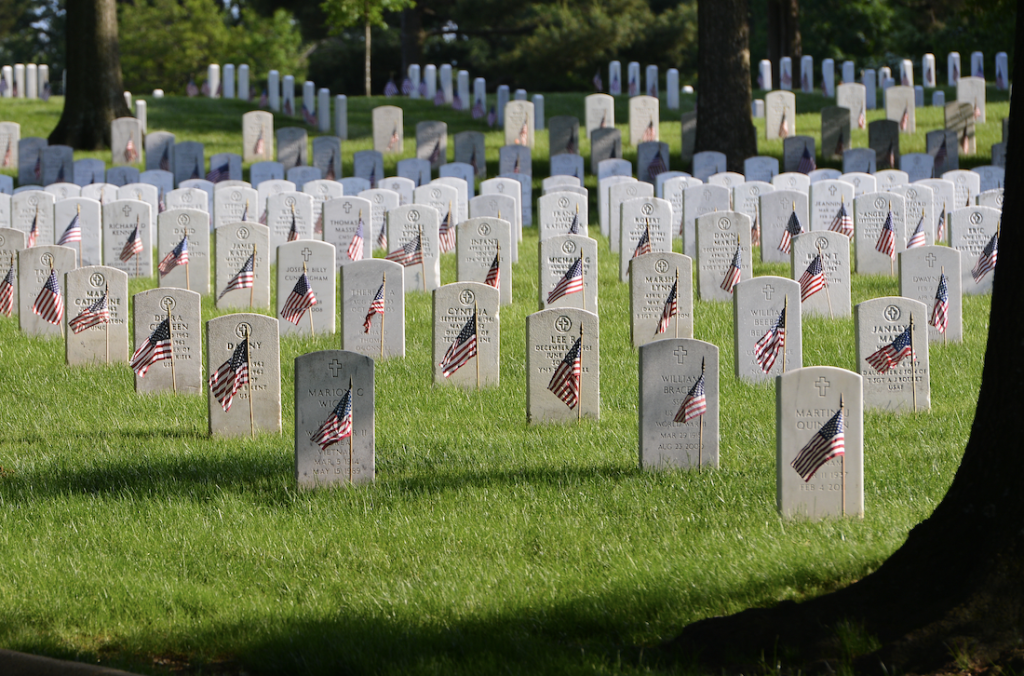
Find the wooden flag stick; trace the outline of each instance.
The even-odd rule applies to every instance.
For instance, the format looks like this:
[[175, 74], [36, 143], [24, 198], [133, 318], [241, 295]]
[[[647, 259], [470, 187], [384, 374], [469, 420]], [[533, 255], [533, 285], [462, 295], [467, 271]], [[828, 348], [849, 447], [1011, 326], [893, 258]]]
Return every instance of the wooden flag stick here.
[[[355, 431], [354, 426], [352, 426], [348, 435], [349, 441], [349, 479], [350, 485], [353, 484], [353, 468], [354, 446], [354, 435]], [[352, 376], [350, 375], [349, 391], [350, 403], [355, 403], [352, 399]], [[351, 413], [350, 415], [350, 422], [351, 420]]]
[[914, 412], [916, 413], [918, 409], [917, 405], [916, 384], [916, 356], [914, 352], [914, 321], [913, 314], [911, 311], [910, 316], [910, 326], [909, 330], [911, 353], [910, 357], [911, 361], [912, 379], [912, 387]]
[[679, 270], [677, 266], [675, 273], [676, 305], [677, 309], [675, 315], [675, 338], [679, 339], [679, 325], [678, 298], [678, 292]]
[[[80, 232], [78, 242], [78, 264], [81, 268], [83, 264], [82, 249], [82, 237]], [[81, 223], [80, 218], [81, 206], [79, 203], [77, 206], [77, 210], [79, 221], [79, 227], [81, 231]]]
[[[105, 342], [106, 362], [109, 366], [110, 361], [109, 348], [109, 329], [110, 319], [108, 315], [108, 318], [104, 325], [105, 327]], [[109, 283], [105, 287], [105, 296], [107, 297], [108, 309], [108, 314], [110, 310], [109, 287]]]
[[251, 366], [251, 344], [249, 340], [251, 330], [247, 325], [244, 337], [246, 344], [247, 368], [248, 374], [247, 390], [248, 396], [251, 439], [255, 439], [255, 431], [253, 407], [252, 382], [254, 375]]
[[[312, 314], [312, 308], [307, 309], [307, 313], [309, 317], [309, 321], [311, 330], [311, 335], [315, 337], [315, 331]], [[307, 263], [303, 260], [303, 275], [307, 274]]]
[[422, 291], [427, 292], [427, 287], [425, 265], [425, 257], [423, 253], [422, 225], [418, 225], [418, 234], [420, 247], [422, 287]]
[[[943, 340], [943, 345], [945, 348], [946, 344], [946, 330], [945, 328], [942, 332]], [[940, 266], [940, 275], [944, 277], [944, 266]], [[948, 308], [947, 310], [947, 315], [948, 313]], [[941, 276], [940, 279], [941, 281]], [[948, 302], [947, 305], [948, 307]]]
[[[786, 373], [786, 357], [787, 347], [784, 338], [782, 348], [783, 363], [782, 374]], [[789, 320], [788, 315], [788, 293], [784, 298], [784, 315], [786, 319], [787, 325]]]
[[383, 359], [384, 353], [384, 325], [386, 302], [386, 271], [383, 275], [382, 284], [382, 297], [383, 305], [380, 313], [381, 317], [380, 324], [381, 329], [380, 342], [380, 358]]
[[[841, 491], [842, 509], [841, 513], [844, 518], [846, 514], [846, 483], [845, 460], [845, 448], [844, 452], [841, 456]], [[842, 393], [840, 396], [840, 410], [842, 411], [844, 407], [844, 399]]]
[[254, 243], [253, 251], [252, 255], [253, 259], [253, 278], [252, 283], [250, 287], [250, 292], [249, 307], [251, 310], [253, 306], [254, 292], [255, 282], [256, 260], [255, 256], [257, 249], [256, 243]]
[[167, 306], [168, 329], [170, 348], [170, 357], [172, 376], [172, 392], [176, 394], [176, 379], [175, 366], [173, 342], [172, 325], [171, 306]]
[[[702, 473], [702, 460], [703, 438], [703, 420], [704, 414], [699, 415], [699, 432], [698, 455], [698, 474]], [[702, 357], [702, 378], [705, 371], [705, 359]]]
[[818, 245], [817, 248], [818, 255], [821, 260], [823, 279], [823, 283], [826, 293], [830, 315], [830, 319], [834, 319], [834, 316], [831, 302], [828, 282], [825, 273], [824, 259], [820, 257], [822, 256], [820, 245]]
[[474, 331], [476, 343], [476, 354], [474, 358], [476, 369], [476, 384], [478, 391], [481, 387], [480, 368], [480, 347], [481, 343], [479, 331], [478, 308], [477, 300], [474, 297]]
[[578, 383], [577, 410], [578, 416], [577, 421], [581, 423], [582, 415], [582, 397], [583, 393], [582, 382], [582, 376], [583, 370], [582, 362], [583, 346], [582, 342], [583, 332], [583, 323], [581, 319], [580, 326], [580, 377]]

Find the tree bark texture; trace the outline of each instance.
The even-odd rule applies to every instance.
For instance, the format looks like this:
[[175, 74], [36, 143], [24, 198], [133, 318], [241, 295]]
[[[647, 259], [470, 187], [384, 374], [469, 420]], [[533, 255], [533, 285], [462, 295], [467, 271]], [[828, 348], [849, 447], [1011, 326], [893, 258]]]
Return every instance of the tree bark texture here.
[[799, 24], [799, 0], [767, 0], [767, 35], [768, 57], [772, 64], [774, 88], [779, 88], [780, 78], [780, 59], [788, 55], [792, 60], [792, 83], [801, 82], [801, 70], [802, 45]]
[[[1019, 651], [1024, 622], [1024, 493], [1020, 486], [1024, 461], [1018, 429], [1024, 378], [1024, 317], [1020, 291], [1024, 286], [1024, 226], [1021, 215], [1024, 211], [1024, 132], [1011, 132], [1007, 157], [1003, 227], [1000, 232], [998, 265], [995, 271], [988, 339], [976, 413], [962, 462], [946, 495], [929, 518], [911, 530], [905, 543], [875, 572], [846, 588], [801, 604], [786, 601], [771, 609], [751, 609], [730, 617], [703, 620], [687, 627], [671, 646], [678, 656], [699, 654], [702, 661], [733, 669], [756, 663], [759, 655], [782, 654], [784, 649], [797, 651], [804, 666], [837, 656], [836, 625], [844, 621], [858, 624], [881, 641], [882, 648], [853, 662], [856, 673], [923, 673], [947, 667], [956, 642], [973, 642], [983, 659]], [[1024, 72], [1024, 0], [1018, 0], [1015, 59], [1016, 72]], [[1020, 130], [1024, 124], [1024, 100], [1010, 109], [1010, 128]]]
[[715, 150], [726, 154], [728, 170], [742, 173], [744, 159], [757, 154], [756, 131], [752, 120], [748, 16], [748, 0], [717, 0], [698, 4], [698, 110], [695, 151]]
[[99, 150], [110, 145], [110, 125], [115, 118], [129, 116], [131, 112], [125, 102], [119, 51], [116, 0], [67, 0], [66, 5], [68, 30], [66, 40], [67, 64], [67, 87], [62, 115], [56, 127], [49, 137], [49, 143], [68, 145], [75, 149]]
[[[422, 46], [423, 42], [422, 27], [422, 18], [418, 7], [403, 9], [401, 21], [402, 63], [403, 72], [399, 80], [404, 80], [408, 72], [409, 65], [418, 64], [422, 62]], [[418, 86], [418, 82], [413, 85]]]

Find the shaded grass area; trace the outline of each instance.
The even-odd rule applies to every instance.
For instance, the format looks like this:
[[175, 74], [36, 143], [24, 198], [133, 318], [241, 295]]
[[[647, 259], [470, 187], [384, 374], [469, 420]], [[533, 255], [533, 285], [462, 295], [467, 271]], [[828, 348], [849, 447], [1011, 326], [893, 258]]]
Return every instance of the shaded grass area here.
[[[601, 420], [563, 426], [529, 427], [525, 419], [525, 317], [536, 308], [537, 235], [528, 229], [514, 271], [514, 304], [501, 310], [501, 386], [472, 394], [430, 384], [430, 298], [415, 292], [406, 299], [407, 358], [379, 363], [376, 371], [377, 482], [358, 488], [296, 492], [292, 451], [294, 357], [338, 345], [336, 336], [282, 339], [283, 435], [237, 440], [208, 439], [205, 397], [136, 396], [127, 367], [67, 368], [60, 343], [23, 337], [12, 320], [0, 320], [0, 646], [143, 671], [352, 674], [632, 673], [685, 671], [685, 666], [663, 664], [653, 647], [696, 619], [830, 591], [866, 575], [891, 553], [943, 495], [957, 467], [972, 421], [988, 326], [989, 298], [965, 298], [965, 343], [931, 348], [932, 411], [913, 415], [865, 415], [865, 519], [783, 522], [775, 512], [774, 387], [742, 384], [733, 379], [731, 304], [696, 302], [694, 336], [721, 346], [721, 469], [703, 473], [637, 470], [637, 355], [629, 340], [628, 287], [617, 281], [617, 261], [599, 236], [602, 335]], [[803, 324], [804, 363], [854, 368], [853, 319], [806, 318]], [[893, 278], [855, 277], [853, 303], [899, 291]], [[165, 104], [187, 125], [189, 108], [211, 102], [166, 99], [151, 106], [150, 123]], [[240, 133], [226, 124], [210, 133], [226, 150], [240, 146]], [[754, 273], [789, 276], [787, 266], [757, 264]], [[442, 260], [442, 282], [455, 282], [454, 258]], [[499, 133], [488, 134], [488, 160], [496, 165]], [[352, 150], [371, 143], [364, 138], [345, 143], [347, 162]], [[582, 113], [582, 98], [565, 96], [564, 105]], [[160, 124], [193, 139], [169, 116]], [[547, 167], [535, 160], [536, 192]], [[549, 116], [564, 102], [554, 94], [548, 98]], [[220, 314], [205, 297], [203, 319]], [[152, 286], [152, 281], [132, 280], [133, 293]], [[361, 100], [351, 99], [351, 119], [357, 121]], [[424, 104], [423, 120], [438, 112]]]

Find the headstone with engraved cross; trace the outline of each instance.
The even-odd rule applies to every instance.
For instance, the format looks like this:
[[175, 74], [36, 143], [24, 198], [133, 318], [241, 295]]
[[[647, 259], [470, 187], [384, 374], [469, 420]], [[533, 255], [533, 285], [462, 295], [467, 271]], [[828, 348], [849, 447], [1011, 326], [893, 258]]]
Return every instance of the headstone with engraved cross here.
[[[342, 196], [325, 202], [324, 207], [324, 241], [331, 243], [337, 248], [336, 265], [340, 268], [353, 261], [372, 258], [372, 244], [377, 233], [372, 231], [372, 208], [369, 200], [361, 197]], [[348, 255], [357, 235], [362, 238], [362, 243], [353, 249], [354, 256]], [[361, 226], [362, 234], [358, 233]], [[391, 246], [391, 241], [389, 236], [389, 246]]]
[[[150, 225], [152, 218], [152, 208], [147, 202], [129, 199], [103, 203], [103, 261], [105, 265], [114, 267], [127, 273], [129, 277], [152, 277], [154, 271], [152, 259], [153, 244], [155, 244], [155, 233]], [[136, 255], [128, 256], [125, 247], [136, 227], [143, 246], [142, 252]], [[122, 253], [126, 254], [127, 260], [121, 260]]]
[[[259, 432], [277, 434], [281, 433], [281, 379], [279, 325], [275, 319], [262, 314], [238, 313], [216, 317], [206, 322], [207, 360], [207, 374], [212, 377], [225, 363], [230, 361], [239, 343], [248, 340], [248, 361], [249, 383], [241, 386], [232, 398], [230, 407], [227, 411], [214, 395], [213, 388], [207, 384], [209, 434], [218, 437], [242, 437]], [[232, 377], [225, 373], [220, 377]]]
[[[279, 331], [281, 335], [329, 335], [335, 333], [336, 283], [335, 247], [327, 242], [312, 240], [299, 240], [280, 245], [277, 250], [276, 265], [276, 313], [280, 326]], [[300, 278], [305, 273], [316, 302], [299, 317], [297, 322], [282, 317], [282, 310], [293, 301], [297, 301], [303, 296], [300, 290], [298, 298], [292, 295]]]
[[[299, 488], [312, 488], [374, 482], [374, 446], [374, 359], [346, 350], [325, 350], [298, 356], [295, 361], [295, 468], [296, 482]], [[335, 413], [346, 414], [336, 409], [350, 395], [352, 436], [332, 442], [329, 437], [319, 444], [313, 439]]]
[[277, 148], [277, 161], [282, 164], [285, 170], [298, 166], [304, 166], [308, 164], [308, 136], [306, 130], [298, 127], [285, 127], [276, 131]]
[[[943, 246], [924, 246], [904, 251], [899, 257], [900, 287], [900, 296], [923, 302], [927, 315], [922, 321], [927, 321], [929, 342], [947, 342], [960, 342], [963, 336], [962, 319], [962, 298], [961, 255], [954, 249]], [[947, 324], [944, 333], [931, 324], [940, 282], [940, 276], [945, 274], [947, 291]]]
[[[802, 341], [800, 297], [800, 285], [795, 281], [775, 276], [761, 276], [742, 281], [734, 288], [733, 304], [734, 318], [734, 359], [736, 378], [750, 382], [768, 382], [782, 372], [802, 367]], [[758, 362], [755, 346], [776, 326], [785, 309], [785, 356], [779, 348], [773, 363], [770, 358], [761, 360], [769, 367], [767, 373]]]

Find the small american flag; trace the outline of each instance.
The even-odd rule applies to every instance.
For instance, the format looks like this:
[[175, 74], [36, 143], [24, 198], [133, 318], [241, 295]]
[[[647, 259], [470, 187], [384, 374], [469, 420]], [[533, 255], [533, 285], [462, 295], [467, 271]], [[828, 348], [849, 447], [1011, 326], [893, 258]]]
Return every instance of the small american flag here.
[[633, 253], [632, 258], [642, 255], [648, 254], [652, 252], [649, 224], [645, 229], [637, 244]]
[[905, 108], [901, 116], [899, 124], [899, 129], [902, 131], [907, 131], [909, 124], [909, 106], [905, 104]]
[[9, 137], [8, 142], [1, 166], [5, 168], [12, 166], [13, 161], [12, 148], [12, 142]]
[[909, 324], [906, 329], [898, 335], [893, 342], [884, 346], [865, 359], [876, 371], [883, 374], [896, 367], [906, 357], [912, 355], [912, 338]]
[[638, 85], [635, 78], [631, 78], [628, 84], [628, 95], [632, 97], [638, 95]]
[[836, 232], [843, 234], [852, 239], [854, 232], [853, 222], [845, 207], [845, 201], [843, 200], [838, 211], [829, 227], [829, 231]]
[[79, 315], [69, 321], [68, 325], [75, 335], [92, 327], [109, 323], [110, 317], [109, 303], [106, 291], [103, 296], [95, 302], [81, 311]]
[[866, 129], [866, 113], [865, 108], [863, 105], [859, 114], [857, 123], [859, 129]]
[[948, 157], [948, 153], [946, 136], [944, 134], [942, 142], [934, 157], [932, 177], [935, 178], [939, 178], [945, 166]]
[[265, 206], [265, 208], [258, 220], [259, 223], [265, 225], [267, 224], [269, 214], [268, 213], [269, 206]]
[[527, 122], [524, 121], [519, 133], [518, 137], [516, 138], [515, 143], [517, 145], [525, 146], [529, 144], [529, 131]]
[[578, 143], [577, 130], [571, 130], [570, 135], [565, 147], [565, 152], [571, 154], [577, 154], [578, 150]]
[[64, 231], [57, 244], [61, 246], [72, 243], [82, 241], [82, 232], [80, 222], [80, 214], [76, 213], [72, 220]]
[[186, 87], [186, 92], [188, 97], [194, 97], [199, 95], [199, 89], [191, 78]]
[[581, 292], [584, 290], [583, 275], [583, 261], [582, 256], [572, 264], [564, 275], [556, 284], [550, 292], [547, 298], [547, 303], [552, 303], [562, 297], [574, 293]]
[[202, 173], [200, 165], [200, 161], [197, 156], [196, 159], [193, 171], [190, 176], [190, 180], [200, 179], [202, 177]]
[[911, 237], [907, 242], [906, 249], [910, 249], [926, 245], [926, 237], [924, 229], [924, 213], [923, 211], [921, 217]]
[[441, 366], [443, 375], [448, 378], [471, 359], [477, 355], [477, 319], [475, 311], [473, 316], [464, 325], [454, 341], [450, 346], [439, 365]]
[[377, 185], [376, 163], [375, 162], [371, 164], [369, 176], [367, 178], [371, 189], [376, 189]]
[[47, 322], [55, 325], [60, 323], [64, 313], [62, 292], [58, 282], [56, 271], [52, 269], [50, 274], [32, 306], [32, 312], [40, 316]]
[[219, 299], [230, 291], [239, 289], [250, 288], [254, 287], [254, 260], [255, 252], [248, 257], [248, 258], [242, 267], [228, 283], [218, 298]]
[[489, 109], [487, 115], [487, 123], [489, 127], [494, 127], [497, 119], [496, 110], [495, 106], [492, 105]]
[[247, 199], [240, 220], [243, 222], [247, 221], [249, 202]]
[[36, 212], [31, 225], [27, 240], [27, 248], [31, 248], [35, 246], [39, 231], [38, 224], [39, 217], [37, 208]]
[[774, 326], [768, 331], [755, 343], [754, 350], [756, 361], [764, 373], [769, 374], [780, 352], [785, 349], [786, 307], [780, 313]]
[[579, 207], [577, 203], [575, 213], [572, 221], [569, 227], [568, 234], [575, 235], [580, 234], [580, 230]]
[[719, 287], [727, 293], [732, 293], [734, 286], [741, 280], [741, 268], [742, 264], [741, 251], [741, 246], [738, 244], [732, 260]]
[[478, 98], [475, 102], [471, 112], [473, 119], [480, 119], [486, 115], [484, 104], [482, 99]]
[[335, 156], [335, 152], [332, 150], [327, 169], [325, 176], [325, 180], [330, 180], [332, 181], [336, 179]]
[[402, 247], [391, 252], [385, 258], [398, 263], [406, 267], [423, 263], [423, 253], [422, 248], [421, 235], [417, 234], [416, 238], [406, 243]]
[[656, 82], [652, 82], [650, 86], [649, 85], [648, 95], [657, 99], [658, 95], [658, 88]]
[[440, 249], [443, 254], [454, 250], [456, 246], [455, 228], [453, 224], [452, 207], [450, 202], [448, 211], [440, 226], [439, 233]]
[[517, 154], [515, 158], [515, 161], [512, 172], [516, 174], [520, 173], [520, 156]]
[[648, 176], [649, 180], [654, 180], [656, 176], [668, 170], [668, 168], [662, 157], [660, 147], [658, 151], [654, 156], [647, 168]]
[[787, 113], [784, 109], [782, 118], [780, 124], [778, 135], [781, 138], [786, 138], [790, 135], [787, 117]]
[[816, 163], [808, 145], [804, 145], [804, 149], [797, 167], [797, 172], [805, 174], [808, 174], [816, 169]]
[[593, 84], [596, 92], [603, 92], [603, 80], [600, 73], [600, 68], [591, 79]]
[[484, 283], [495, 288], [500, 288], [500, 276], [499, 255], [497, 252], [488, 270]]
[[139, 227], [137, 223], [122, 249], [119, 258], [121, 261], [127, 263], [135, 256], [143, 253], [143, 244], [139, 232]]
[[435, 93], [434, 102], [435, 106], [440, 106], [444, 105], [445, 101], [444, 93], [443, 88], [437, 88]]
[[317, 122], [315, 114], [303, 103], [301, 108], [302, 116], [306, 124], [311, 126], [315, 126]]
[[124, 160], [128, 163], [133, 163], [137, 161], [139, 157], [139, 153], [134, 144], [134, 140], [130, 137], [125, 147], [124, 154]]
[[968, 135], [967, 129], [965, 128], [960, 142], [961, 150], [964, 154], [970, 154], [970, 139]]
[[401, 88], [402, 94], [408, 96], [415, 90], [415, 86], [409, 77], [403, 79]]
[[845, 454], [844, 429], [844, 417], [841, 407], [814, 435], [811, 439], [800, 451], [790, 465], [807, 483], [811, 480], [819, 469], [827, 462], [834, 458]]
[[159, 169], [165, 171], [170, 171], [170, 156], [169, 158], [170, 143], [164, 145], [164, 149], [159, 163]]
[[314, 433], [311, 440], [320, 446], [321, 450], [325, 450], [330, 446], [352, 436], [353, 429], [352, 412], [352, 388], [350, 387], [329, 416]]
[[[397, 150], [398, 146], [401, 141], [401, 139], [397, 125], [393, 127], [393, 131], [391, 135], [385, 152], [392, 152]], [[333, 153], [332, 155], [332, 164], [333, 162]]]
[[986, 245], [981, 253], [977, 262], [971, 272], [973, 278], [976, 283], [980, 283], [987, 273], [995, 268], [997, 260], [998, 250], [998, 231]]
[[215, 183], [230, 179], [230, 163], [226, 161], [220, 166], [212, 169], [206, 176], [206, 180]]
[[610, 89], [610, 94], [617, 95], [621, 94], [621, 86], [619, 80], [618, 73], [613, 73], [612, 78]]
[[378, 248], [385, 250], [387, 250], [388, 241], [386, 228], [387, 226], [386, 218], [378, 234], [376, 241]]
[[364, 329], [364, 333], [369, 333], [371, 325], [372, 318], [375, 314], [379, 314], [383, 317], [385, 309], [385, 285], [383, 281], [370, 305], [363, 324]]
[[287, 242], [291, 242], [299, 240], [300, 238], [297, 228], [297, 224], [295, 211], [293, 205], [291, 215], [291, 221], [289, 231], [287, 237]]
[[957, 84], [959, 79], [959, 70], [958, 66], [954, 62], [953, 69], [953, 76], [952, 80], [953, 80], [951, 84]]
[[929, 320], [929, 324], [935, 327], [939, 333], [945, 333], [948, 326], [949, 297], [947, 279], [944, 274], [940, 274], [940, 278], [939, 283], [935, 297], [935, 302], [931, 316]]
[[469, 162], [473, 170], [474, 177], [479, 171], [478, 161], [477, 158], [476, 145], [474, 144], [472, 148], [471, 155]]
[[59, 167], [56, 179], [56, 183], [61, 183], [65, 182], [65, 168], [63, 162]]
[[778, 248], [782, 253], [789, 254], [791, 246], [792, 237], [799, 235], [803, 233], [802, 225], [795, 211], [795, 204], [794, 208], [783, 232]]
[[200, 89], [203, 96], [208, 98], [210, 94], [210, 89], [209, 82], [204, 82]]
[[360, 210], [356, 231], [354, 233], [347, 250], [347, 256], [352, 261], [359, 261], [363, 259], [364, 241], [363, 232], [364, 234], [364, 222], [362, 216], [362, 211]]
[[761, 231], [758, 211], [755, 210], [751, 228], [751, 242], [752, 246], [760, 246], [761, 240]]
[[674, 417], [673, 421], [677, 423], [686, 423], [705, 414], [707, 410], [707, 403], [705, 389], [705, 374], [702, 372], [698, 379], [688, 392]]
[[652, 117], [651, 118], [641, 137], [641, 142], [657, 141], [659, 131]]
[[813, 259], [798, 281], [799, 281], [801, 292], [801, 301], [802, 303], [826, 286], [826, 281], [821, 256], [819, 253]]
[[607, 124], [607, 113], [605, 110], [602, 114], [602, 118], [600, 124], [599, 123], [599, 128], [606, 128]]
[[211, 393], [220, 404], [225, 412], [230, 410], [234, 396], [241, 386], [250, 382], [249, 367], [249, 349], [248, 340], [244, 340], [235, 347], [231, 357], [214, 371], [209, 378], [209, 385]]
[[457, 92], [453, 96], [452, 104], [452, 109], [456, 111], [462, 111], [463, 107], [461, 99]]
[[267, 90], [264, 88], [261, 93], [261, 95], [258, 104], [258, 108], [263, 109], [268, 108], [269, 104], [269, 100]]
[[889, 210], [885, 221], [875, 246], [876, 251], [888, 255], [891, 259], [895, 257], [895, 237], [892, 212]]
[[292, 116], [293, 114], [293, 105], [291, 97], [286, 95], [283, 106], [283, 111], [285, 115]]
[[575, 409], [579, 402], [581, 386], [581, 362], [582, 338], [577, 338], [575, 342], [556, 369], [546, 388], [551, 391], [571, 409]]
[[42, 179], [41, 154], [37, 156], [33, 171], [34, 177], [37, 182], [40, 182]]
[[161, 261], [158, 267], [159, 271], [161, 277], [165, 276], [179, 265], [187, 265], [189, 261], [187, 234]]
[[288, 296], [280, 314], [282, 318], [294, 324], [298, 325], [306, 311], [318, 303], [311, 286], [307, 275], [304, 271]]
[[263, 155], [265, 151], [265, 143], [263, 135], [263, 130], [261, 126], [260, 132], [254, 146], [254, 154], [259, 155]]
[[399, 94], [399, 90], [393, 79], [389, 79], [387, 83], [384, 88], [383, 92], [386, 97], [391, 97], [395, 96]]
[[440, 140], [435, 142], [435, 146], [430, 155], [428, 161], [433, 165], [440, 161], [441, 155]]
[[668, 329], [671, 318], [678, 315], [678, 279], [673, 285], [667, 298], [663, 306], [663, 311], [660, 317], [657, 330], [657, 334], [664, 333]]
[[936, 241], [940, 242], [945, 240], [946, 212], [946, 207], [944, 202], [943, 208], [940, 214], [937, 225]]
[[896, 156], [895, 151], [894, 142], [891, 141], [888, 148], [886, 160], [888, 165], [888, 168], [893, 169], [897, 169], [896, 162]]
[[163, 191], [159, 189], [158, 194], [158, 213], [162, 213], [166, 211], [166, 206], [165, 197]]
[[0, 285], [0, 314], [8, 317], [12, 316], [13, 311], [14, 277], [15, 269], [12, 259], [12, 264]]
[[170, 318], [163, 320], [135, 352], [130, 362], [130, 366], [139, 377], [144, 377], [150, 366], [159, 361], [173, 358], [173, 350], [170, 332]]

